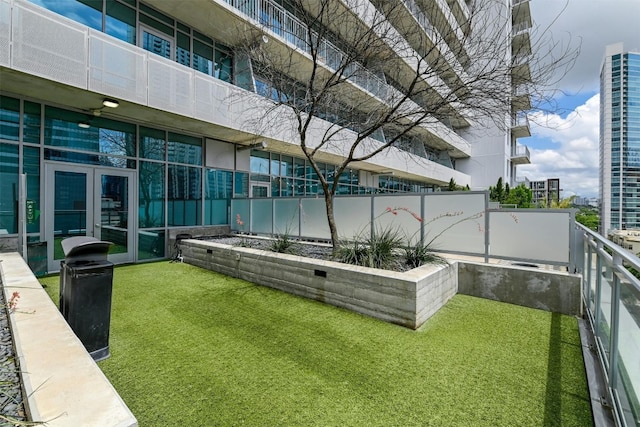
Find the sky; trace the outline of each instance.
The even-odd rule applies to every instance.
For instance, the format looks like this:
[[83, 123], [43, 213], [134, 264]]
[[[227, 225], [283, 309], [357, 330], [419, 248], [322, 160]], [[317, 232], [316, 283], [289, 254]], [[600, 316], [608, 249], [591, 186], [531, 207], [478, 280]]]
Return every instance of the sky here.
[[530, 0], [531, 15], [534, 22], [533, 37], [543, 32], [557, 42], [579, 48], [580, 52], [573, 67], [566, 74], [556, 76], [558, 93], [554, 95], [555, 107], [530, 114], [532, 137], [518, 139], [519, 143], [528, 146], [531, 154], [531, 164], [518, 166], [517, 176], [535, 180], [544, 180], [550, 178], [559, 178], [563, 198], [575, 195], [589, 198], [598, 196], [599, 92], [599, 76], [606, 45], [623, 42], [625, 51], [640, 51], [640, 0]]

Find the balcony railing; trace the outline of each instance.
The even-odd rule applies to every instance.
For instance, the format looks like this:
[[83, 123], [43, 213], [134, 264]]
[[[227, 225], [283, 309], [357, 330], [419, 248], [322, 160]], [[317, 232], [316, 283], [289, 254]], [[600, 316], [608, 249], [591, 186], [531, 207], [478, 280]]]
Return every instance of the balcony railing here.
[[[298, 48], [307, 53], [311, 53], [311, 43], [307, 26], [291, 13], [278, 4], [271, 0], [224, 0], [224, 1], [252, 19], [256, 21]], [[350, 76], [349, 80], [381, 99], [386, 99], [389, 93], [390, 87], [385, 81], [359, 64], [353, 62], [353, 70], [348, 70]], [[343, 62], [345, 54], [333, 44], [325, 39], [321, 39], [318, 46], [318, 53], [323, 63], [335, 71]], [[317, 34], [312, 31], [310, 36], [317, 39]]]
[[512, 150], [511, 159], [514, 164], [530, 164], [530, 152], [527, 146], [519, 144], [517, 144], [515, 148]]
[[607, 384], [608, 396], [602, 396], [613, 408], [617, 425], [634, 426], [640, 425], [640, 360], [638, 356], [640, 352], [640, 280], [636, 277], [640, 271], [640, 260], [637, 256], [581, 225], [577, 224], [577, 243], [582, 247], [583, 265], [582, 269], [584, 304], [593, 333], [597, 351]]

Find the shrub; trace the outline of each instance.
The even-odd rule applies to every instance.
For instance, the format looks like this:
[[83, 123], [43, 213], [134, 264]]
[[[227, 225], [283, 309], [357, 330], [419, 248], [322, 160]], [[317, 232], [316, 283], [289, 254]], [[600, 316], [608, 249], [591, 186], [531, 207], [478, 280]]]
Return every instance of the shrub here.
[[414, 246], [405, 248], [405, 264], [411, 268], [416, 268], [425, 264], [447, 264], [448, 262], [442, 257], [433, 253], [428, 246], [421, 243], [419, 243]]
[[387, 228], [379, 231], [363, 241], [358, 240], [341, 244], [336, 255], [336, 260], [340, 262], [367, 267], [385, 269], [390, 267], [397, 261], [398, 255], [398, 251], [402, 246], [402, 240], [397, 229]]
[[284, 234], [280, 235], [277, 235], [275, 240], [272, 243], [270, 249], [271, 251], [279, 253], [285, 253], [294, 254], [295, 252], [294, 247], [295, 241], [291, 239], [288, 234]]

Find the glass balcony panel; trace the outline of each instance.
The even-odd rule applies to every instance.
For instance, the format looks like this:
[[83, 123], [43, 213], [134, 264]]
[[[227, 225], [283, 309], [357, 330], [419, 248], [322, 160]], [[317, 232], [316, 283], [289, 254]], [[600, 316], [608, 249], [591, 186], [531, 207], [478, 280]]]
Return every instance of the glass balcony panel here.
[[274, 223], [275, 228], [274, 233], [279, 234], [284, 234], [292, 237], [298, 235], [300, 231], [299, 226], [299, 219], [300, 214], [299, 201], [298, 199], [276, 199], [274, 202], [274, 208], [275, 212]]
[[605, 265], [602, 272], [600, 291], [600, 302], [598, 307], [596, 307], [597, 311], [596, 316], [599, 319], [597, 325], [595, 325], [597, 338], [600, 341], [605, 354], [605, 362], [608, 366], [610, 351], [609, 345], [610, 339], [611, 311], [611, 298], [613, 282], [613, 270], [610, 265]]
[[255, 233], [266, 234], [270, 234], [274, 231], [272, 230], [273, 210], [273, 199], [255, 199], [252, 201], [251, 220], [251, 231]]
[[640, 285], [622, 279], [620, 283], [620, 300], [618, 304], [619, 313], [618, 348], [617, 366], [618, 370], [618, 385], [617, 389], [624, 416], [628, 425], [634, 425], [640, 418], [640, 360], [638, 356], [640, 352]]

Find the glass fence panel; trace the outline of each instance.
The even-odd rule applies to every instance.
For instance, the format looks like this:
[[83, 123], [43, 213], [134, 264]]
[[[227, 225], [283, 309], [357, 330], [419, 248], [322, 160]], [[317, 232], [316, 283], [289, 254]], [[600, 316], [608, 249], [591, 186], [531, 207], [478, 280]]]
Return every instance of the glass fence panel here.
[[599, 339], [606, 355], [605, 360], [608, 364], [610, 352], [610, 338], [611, 316], [611, 302], [614, 272], [609, 262], [607, 262], [603, 267], [599, 292], [599, 305], [597, 308], [596, 319], [597, 317], [596, 332], [597, 338]]
[[534, 211], [518, 209], [520, 210], [510, 210], [490, 211], [490, 256], [513, 258], [543, 262], [556, 263], [569, 263], [570, 233], [570, 212], [557, 210]]
[[589, 245], [589, 249], [591, 256], [591, 263], [589, 267], [591, 272], [590, 277], [590, 282], [586, 285], [590, 288], [588, 305], [589, 309], [593, 312], [595, 311], [596, 291], [596, 286], [598, 274], [597, 263], [598, 256], [595, 250]]
[[618, 340], [618, 391], [624, 415], [628, 425], [636, 425], [640, 419], [640, 356], [640, 310], [640, 285], [632, 283], [623, 277], [620, 283], [619, 319]]
[[469, 194], [431, 194], [425, 195], [424, 234], [424, 242], [436, 250], [470, 253], [485, 255], [485, 193], [471, 193]]
[[329, 240], [330, 238], [330, 232], [326, 215], [325, 202], [323, 198], [313, 199], [301, 199], [301, 237]]
[[404, 244], [413, 246], [419, 242], [421, 237], [420, 234], [423, 219], [421, 215], [421, 196], [417, 195], [409, 196], [375, 196], [373, 209], [375, 230], [397, 230]]
[[274, 199], [274, 210], [275, 214], [274, 219], [274, 233], [280, 235], [286, 235], [292, 237], [297, 237], [300, 231], [299, 227], [300, 213], [300, 199]]
[[273, 233], [273, 199], [252, 199], [251, 220], [251, 230], [253, 233], [264, 234], [269, 234]]
[[231, 231], [243, 233], [251, 231], [250, 228], [250, 212], [251, 210], [250, 199], [231, 199]]
[[364, 240], [370, 238], [371, 210], [371, 197], [341, 197], [335, 199], [335, 203], [334, 210], [336, 218], [336, 224], [340, 238], [349, 240], [354, 239]]

